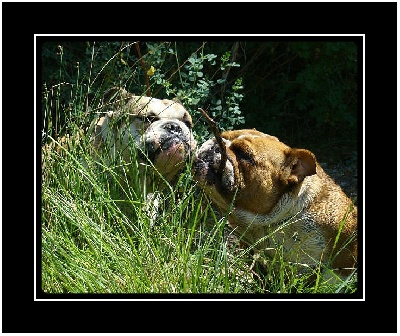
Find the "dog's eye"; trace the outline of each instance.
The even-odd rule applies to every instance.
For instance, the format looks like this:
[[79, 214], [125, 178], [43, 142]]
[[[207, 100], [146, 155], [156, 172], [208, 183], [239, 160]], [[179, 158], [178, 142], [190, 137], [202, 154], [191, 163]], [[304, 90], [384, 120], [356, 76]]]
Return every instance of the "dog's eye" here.
[[192, 129], [192, 125], [193, 127], [192, 122], [188, 121], [184, 121], [184, 124], [190, 129], [188, 130]]
[[151, 123], [155, 122], [155, 121], [159, 120], [159, 117], [158, 117], [154, 115], [149, 115], [151, 116], [147, 116], [145, 119], [146, 122]]
[[242, 148], [238, 147], [234, 147], [230, 149], [234, 152], [234, 153], [238, 161], [243, 161], [253, 164], [255, 163], [254, 158], [252, 154], [243, 150]]

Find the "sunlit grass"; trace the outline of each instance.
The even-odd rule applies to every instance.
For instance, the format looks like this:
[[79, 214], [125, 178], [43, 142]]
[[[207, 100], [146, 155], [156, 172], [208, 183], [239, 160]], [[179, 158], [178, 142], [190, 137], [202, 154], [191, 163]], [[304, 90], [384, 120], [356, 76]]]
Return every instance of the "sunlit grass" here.
[[354, 287], [354, 281], [345, 286], [318, 283], [318, 288], [306, 284], [306, 277], [295, 277], [295, 266], [287, 266], [281, 259], [272, 262], [283, 266], [266, 273], [257, 271], [257, 263], [252, 267], [251, 251], [241, 249], [227, 237], [230, 233], [225, 218], [215, 213], [205, 196], [195, 185], [191, 177], [189, 165], [182, 173], [176, 186], [170, 186], [161, 193], [162, 201], [155, 218], [150, 218], [144, 207], [146, 200], [143, 190], [143, 177], [138, 173], [138, 161], [128, 162], [117, 161], [107, 164], [106, 158], [101, 156], [94, 160], [86, 149], [90, 144], [83, 137], [80, 142], [67, 149], [62, 149], [58, 152], [51, 148], [43, 153], [44, 166], [42, 189], [41, 242], [42, 290], [47, 293], [291, 293], [333, 293], [340, 287], [351, 291]]

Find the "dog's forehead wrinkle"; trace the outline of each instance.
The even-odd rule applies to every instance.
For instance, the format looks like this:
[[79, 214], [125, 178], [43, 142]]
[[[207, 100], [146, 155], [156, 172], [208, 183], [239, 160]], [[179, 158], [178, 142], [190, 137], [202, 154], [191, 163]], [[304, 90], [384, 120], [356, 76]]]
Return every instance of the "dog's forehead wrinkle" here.
[[205, 153], [213, 149], [215, 145], [214, 139], [210, 139], [203, 143], [197, 150], [198, 155], [204, 154]]
[[126, 103], [125, 108], [126, 110], [135, 115], [148, 116], [156, 116], [162, 118], [177, 118], [181, 120], [191, 119], [189, 114], [186, 110], [180, 103], [170, 100], [166, 99], [162, 100], [157, 98], [152, 97], [140, 96], [134, 96]]
[[226, 147], [229, 148], [230, 147], [232, 142], [231, 141], [224, 138], [222, 138], [223, 142], [224, 142]]
[[261, 135], [249, 134], [251, 133], [248, 133], [240, 135], [236, 138], [238, 139], [253, 138], [259, 138], [260, 136]]

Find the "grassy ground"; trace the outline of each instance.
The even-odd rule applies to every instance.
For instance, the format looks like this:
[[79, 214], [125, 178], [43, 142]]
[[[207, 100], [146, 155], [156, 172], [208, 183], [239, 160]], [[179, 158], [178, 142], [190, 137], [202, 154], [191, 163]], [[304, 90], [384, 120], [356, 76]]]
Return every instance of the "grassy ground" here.
[[264, 293], [334, 293], [340, 290], [349, 293], [357, 289], [355, 276], [346, 282], [333, 285], [319, 281], [315, 284], [307, 284], [307, 277], [293, 276], [293, 266], [283, 267], [284, 263], [278, 260], [279, 270], [272, 273], [259, 272], [249, 251], [240, 249], [230, 231], [224, 217], [214, 212], [205, 196], [195, 185], [190, 175], [190, 166], [183, 172], [177, 186], [168, 186], [161, 194], [161, 204], [153, 220], [145, 210], [144, 183], [138, 172], [139, 164], [137, 160], [130, 162], [115, 161], [106, 163], [102, 155], [95, 161], [87, 150], [90, 146], [84, 136], [79, 142], [70, 141], [68, 149], [55, 149], [54, 143], [42, 151], [43, 179], [42, 184], [41, 233], [41, 289], [47, 293]]

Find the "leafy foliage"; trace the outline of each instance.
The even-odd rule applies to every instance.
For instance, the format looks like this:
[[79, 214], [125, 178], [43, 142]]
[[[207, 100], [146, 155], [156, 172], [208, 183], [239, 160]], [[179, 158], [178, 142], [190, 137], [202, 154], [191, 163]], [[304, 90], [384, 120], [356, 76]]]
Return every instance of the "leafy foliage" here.
[[267, 38], [263, 41], [176, 41], [150, 41], [146, 42], [118, 41], [54, 41], [41, 43], [42, 63], [43, 106], [50, 106], [48, 111], [43, 111], [43, 129], [45, 134], [55, 135], [65, 133], [72, 119], [86, 123], [100, 103], [100, 97], [104, 90], [115, 84], [137, 94], [150, 94], [158, 98], [179, 98], [193, 116], [196, 124], [195, 131], [197, 137], [202, 140], [209, 135], [204, 121], [197, 109], [202, 106], [224, 129], [254, 127], [264, 132], [276, 135], [289, 144], [310, 145], [320, 145], [323, 138], [328, 143], [333, 139], [340, 143], [352, 146], [357, 142], [358, 90], [360, 59], [360, 47], [356, 39], [287, 41]]
[[[191, 113], [196, 123], [195, 133], [200, 140], [204, 141], [210, 134], [206, 127], [206, 124], [200, 122], [201, 116], [197, 109], [201, 107], [205, 106], [209, 113], [219, 124], [222, 130], [231, 129], [236, 126], [244, 123], [244, 118], [241, 113], [239, 105], [244, 95], [239, 92], [243, 89], [241, 78], [237, 78], [231, 87], [227, 86], [227, 72], [230, 67], [239, 67], [239, 64], [230, 61], [231, 53], [226, 51], [220, 58], [215, 54], [204, 54], [204, 43], [194, 52], [180, 65], [179, 60], [179, 52], [175, 43], [172, 48], [171, 43], [161, 45], [154, 43], [148, 43], [149, 52], [146, 55], [145, 59], [147, 64], [152, 64], [156, 70], [151, 78], [152, 90], [158, 93], [165, 92], [165, 96], [176, 96]], [[156, 69], [172, 69], [165, 73]], [[167, 54], [173, 55], [172, 59], [163, 56]], [[176, 61], [176, 67], [172, 64]]]
[[[204, 53], [205, 43], [201, 43], [187, 58], [180, 61], [180, 52], [176, 43], [168, 42], [87, 42], [86, 45], [80, 44], [77, 48], [73, 48], [73, 43], [68, 43], [64, 46], [56, 43], [44, 44], [42, 52], [43, 62], [47, 62], [48, 57], [55, 66], [58, 57], [59, 69], [51, 73], [47, 69], [43, 73], [43, 113], [42, 128], [45, 134], [55, 136], [68, 131], [68, 124], [80, 118], [83, 124], [87, 124], [90, 116], [100, 104], [101, 94], [108, 88], [115, 85], [124, 87], [129, 91], [138, 95], [145, 94], [160, 98], [178, 98], [191, 113], [196, 123], [194, 134], [201, 142], [210, 135], [206, 123], [201, 121], [201, 115], [197, 109], [204, 106], [223, 129], [230, 129], [245, 122], [239, 106], [243, 96], [242, 78], [235, 78], [233, 85], [229, 85], [227, 80], [230, 67], [239, 67], [239, 64], [230, 61], [230, 52], [226, 52], [220, 56], [210, 53]], [[80, 111], [71, 111], [70, 106], [81, 106]], [[78, 61], [82, 55], [74, 53], [78, 50], [87, 57]], [[49, 100], [58, 101], [59, 105], [49, 104]], [[79, 104], [74, 103], [79, 98]], [[76, 93], [77, 87], [81, 91]], [[75, 68], [69, 65], [76, 64]]]

